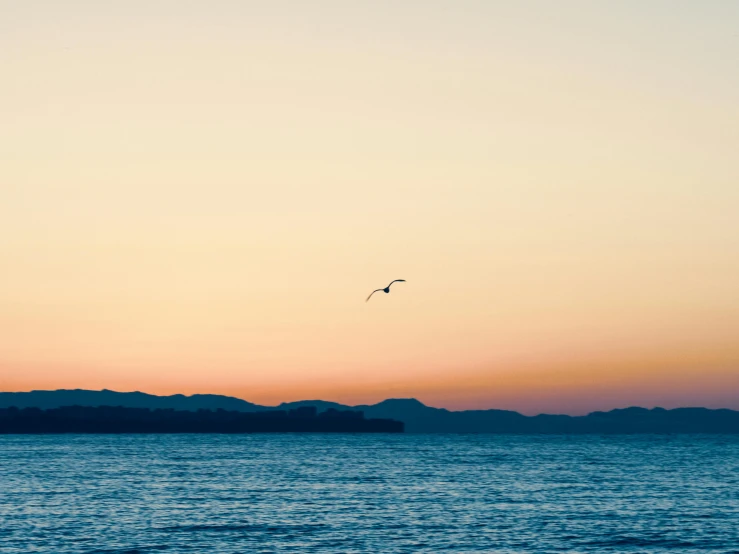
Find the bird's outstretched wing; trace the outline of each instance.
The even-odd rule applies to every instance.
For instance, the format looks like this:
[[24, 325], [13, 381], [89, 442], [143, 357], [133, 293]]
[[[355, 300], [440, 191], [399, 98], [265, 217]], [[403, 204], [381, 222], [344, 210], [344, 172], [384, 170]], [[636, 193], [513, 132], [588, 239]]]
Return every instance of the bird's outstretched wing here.
[[387, 288], [389, 288], [393, 283], [398, 282], [405, 282], [405, 280], [403, 279], [396, 279], [389, 284]]
[[368, 302], [370, 298], [371, 298], [373, 294], [379, 291], [384, 290], [382, 289], [376, 289], [367, 297], [366, 302]]

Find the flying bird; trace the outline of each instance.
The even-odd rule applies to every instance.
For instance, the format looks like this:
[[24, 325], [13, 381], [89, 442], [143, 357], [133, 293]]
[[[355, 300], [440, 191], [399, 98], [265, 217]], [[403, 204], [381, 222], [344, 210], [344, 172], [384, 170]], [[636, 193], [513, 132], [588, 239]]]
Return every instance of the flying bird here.
[[391, 285], [396, 282], [405, 282], [405, 280], [403, 279], [397, 279], [393, 281], [387, 286], [387, 287], [374, 290], [367, 298], [366, 301], [367, 303], [374, 293], [381, 291], [386, 292], [384, 293], [389, 293]]

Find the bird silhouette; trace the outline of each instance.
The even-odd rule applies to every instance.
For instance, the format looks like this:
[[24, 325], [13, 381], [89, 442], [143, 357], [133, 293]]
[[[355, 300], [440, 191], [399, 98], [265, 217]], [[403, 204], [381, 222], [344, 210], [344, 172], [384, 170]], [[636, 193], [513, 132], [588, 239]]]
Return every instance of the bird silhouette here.
[[387, 286], [387, 287], [374, 290], [367, 298], [366, 301], [367, 303], [374, 293], [381, 291], [385, 292], [386, 294], [390, 292], [390, 287], [393, 283], [398, 282], [405, 282], [405, 280], [403, 279], [397, 279], [393, 281]]

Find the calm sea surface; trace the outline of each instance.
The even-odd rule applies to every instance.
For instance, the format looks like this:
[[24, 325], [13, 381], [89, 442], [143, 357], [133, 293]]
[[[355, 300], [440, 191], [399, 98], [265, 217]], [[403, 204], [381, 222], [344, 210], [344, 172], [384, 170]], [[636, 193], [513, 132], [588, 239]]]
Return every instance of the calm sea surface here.
[[739, 552], [739, 436], [627, 436], [605, 437], [457, 435], [130, 435], [0, 436], [0, 553], [76, 553], [429, 552]]

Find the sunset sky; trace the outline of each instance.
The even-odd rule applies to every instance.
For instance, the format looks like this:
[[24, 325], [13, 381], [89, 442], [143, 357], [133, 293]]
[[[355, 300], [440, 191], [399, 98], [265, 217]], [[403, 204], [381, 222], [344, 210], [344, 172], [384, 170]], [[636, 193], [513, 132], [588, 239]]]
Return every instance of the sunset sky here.
[[[632, 405], [739, 407], [739, 1], [519, 1], [163, 1], [0, 0], [0, 391], [81, 388], [167, 393], [221, 393], [269, 404], [312, 397], [358, 404], [411, 395], [432, 406], [572, 413]], [[408, 280], [365, 304], [367, 293], [399, 277]]]

